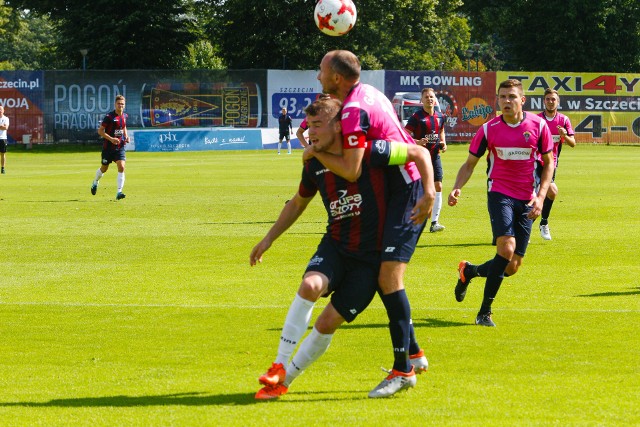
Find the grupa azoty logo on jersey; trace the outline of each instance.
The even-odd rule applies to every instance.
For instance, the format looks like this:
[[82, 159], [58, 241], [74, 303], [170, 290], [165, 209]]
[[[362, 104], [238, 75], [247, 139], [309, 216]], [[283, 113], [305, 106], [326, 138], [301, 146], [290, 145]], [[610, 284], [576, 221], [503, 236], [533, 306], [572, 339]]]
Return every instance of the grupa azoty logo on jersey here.
[[350, 195], [347, 190], [338, 190], [339, 194], [338, 199], [330, 202], [330, 211], [333, 219], [340, 219], [349, 216], [353, 216], [360, 215], [360, 207], [362, 203], [362, 198], [361, 193]]

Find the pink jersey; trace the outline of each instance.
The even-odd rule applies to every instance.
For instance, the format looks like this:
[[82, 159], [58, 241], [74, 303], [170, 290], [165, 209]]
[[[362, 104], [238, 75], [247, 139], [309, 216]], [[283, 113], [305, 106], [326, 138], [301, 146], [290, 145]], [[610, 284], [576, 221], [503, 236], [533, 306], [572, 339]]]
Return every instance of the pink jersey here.
[[566, 131], [568, 136], [572, 136], [575, 134], [570, 121], [568, 117], [558, 112], [557, 111], [555, 115], [552, 120], [546, 116], [544, 111], [537, 115], [545, 119], [553, 138], [554, 146], [553, 150], [555, 166], [557, 167], [559, 157], [563, 142], [560, 137], [558, 129], [558, 126], [563, 127]]
[[498, 116], [487, 122], [478, 130], [471, 143], [469, 150], [470, 154], [481, 158], [488, 149], [487, 161], [488, 190], [501, 193], [519, 200], [531, 200], [535, 195], [535, 182], [536, 159], [539, 155], [551, 152], [553, 148], [553, 139], [548, 127], [540, 117], [531, 113], [524, 113], [524, 117], [521, 123], [516, 126], [511, 126], [504, 121], [502, 116]]
[[[380, 140], [403, 142], [410, 144], [415, 144], [415, 142], [404, 129], [398, 119], [392, 104], [384, 94], [372, 86], [366, 84], [358, 83], [351, 90], [343, 102], [342, 115], [343, 149], [363, 148], [371, 149], [371, 141]], [[399, 167], [406, 183], [412, 182], [421, 178], [415, 163], [411, 163]]]

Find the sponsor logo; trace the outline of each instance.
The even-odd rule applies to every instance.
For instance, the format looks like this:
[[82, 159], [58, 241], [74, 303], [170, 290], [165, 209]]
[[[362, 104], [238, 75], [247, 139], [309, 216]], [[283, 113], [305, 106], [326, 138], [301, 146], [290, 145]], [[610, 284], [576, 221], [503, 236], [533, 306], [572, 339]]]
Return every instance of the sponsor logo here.
[[395, 247], [386, 247], [385, 249], [385, 253], [391, 253], [395, 251]]
[[319, 265], [323, 262], [323, 258], [318, 256], [315, 256], [309, 261], [308, 266], [315, 266]]
[[531, 156], [532, 150], [531, 148], [508, 148], [505, 147], [501, 148], [496, 148], [496, 152], [499, 158], [503, 160], [529, 160]]
[[359, 213], [360, 207], [362, 203], [362, 195], [360, 194], [348, 195], [348, 192], [345, 190], [339, 190], [338, 200], [331, 201], [329, 205], [330, 209], [330, 213], [333, 218], [344, 215], [348, 213], [355, 213], [357, 216]]

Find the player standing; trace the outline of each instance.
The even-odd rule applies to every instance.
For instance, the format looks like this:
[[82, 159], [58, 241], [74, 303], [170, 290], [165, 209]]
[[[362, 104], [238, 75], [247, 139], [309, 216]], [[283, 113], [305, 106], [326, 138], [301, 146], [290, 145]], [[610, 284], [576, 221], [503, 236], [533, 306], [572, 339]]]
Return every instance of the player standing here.
[[[538, 115], [546, 120], [548, 126], [553, 137], [554, 146], [553, 153], [555, 167], [552, 179], [545, 199], [540, 217], [540, 223], [539, 227], [541, 236], [544, 240], [551, 240], [550, 230], [548, 224], [548, 219], [554, 201], [558, 193], [558, 188], [555, 182], [556, 171], [558, 166], [558, 161], [563, 144], [566, 143], [571, 147], [575, 147], [576, 143], [574, 132], [569, 118], [565, 115], [557, 111], [560, 103], [559, 95], [557, 91], [551, 88], [547, 88], [544, 93], [544, 98], [545, 110]], [[538, 163], [539, 174], [542, 168], [542, 163]]]
[[[478, 276], [486, 277], [483, 301], [475, 321], [476, 325], [495, 326], [492, 317], [492, 304], [497, 294], [505, 274], [512, 275], [518, 271], [526, 251], [533, 221], [540, 214], [554, 168], [553, 161], [553, 140], [545, 121], [537, 115], [523, 112], [525, 98], [521, 82], [513, 78], [499, 84], [498, 103], [502, 114], [487, 122], [478, 130], [471, 143], [467, 160], [461, 167], [448, 200], [450, 206], [456, 206], [462, 188], [469, 180], [480, 158], [487, 152], [488, 206], [494, 240], [498, 249], [495, 257], [481, 265], [474, 265], [462, 260], [458, 265], [459, 277], [455, 290], [456, 301], [463, 301], [471, 279]], [[535, 172], [538, 155], [545, 161], [537, 194]]]
[[98, 187], [99, 181], [108, 169], [111, 162], [115, 162], [118, 170], [117, 181], [117, 188], [116, 201], [126, 197], [122, 191], [125, 181], [125, 165], [126, 159], [125, 146], [129, 141], [129, 137], [127, 131], [126, 122], [128, 115], [124, 112], [126, 101], [124, 95], [117, 95], [115, 99], [114, 110], [105, 116], [98, 130], [98, 134], [104, 139], [102, 153], [101, 167], [96, 172], [94, 180], [91, 187], [91, 194], [95, 195]]
[[282, 108], [281, 114], [278, 118], [279, 130], [279, 136], [278, 149], [277, 153], [279, 156], [283, 139], [286, 139], [287, 145], [288, 154], [291, 154], [291, 147], [290, 136], [292, 132], [292, 119], [287, 112], [286, 108]]
[[434, 173], [434, 182], [436, 194], [434, 206], [431, 218], [430, 232], [436, 232], [444, 230], [446, 228], [438, 222], [442, 206], [442, 192], [443, 170], [439, 152], [445, 152], [447, 148], [445, 133], [445, 128], [446, 118], [440, 110], [434, 88], [424, 88], [421, 92], [421, 100], [423, 108], [415, 112], [408, 120], [405, 128], [409, 134], [413, 137], [417, 144], [424, 146], [429, 150], [432, 161]]

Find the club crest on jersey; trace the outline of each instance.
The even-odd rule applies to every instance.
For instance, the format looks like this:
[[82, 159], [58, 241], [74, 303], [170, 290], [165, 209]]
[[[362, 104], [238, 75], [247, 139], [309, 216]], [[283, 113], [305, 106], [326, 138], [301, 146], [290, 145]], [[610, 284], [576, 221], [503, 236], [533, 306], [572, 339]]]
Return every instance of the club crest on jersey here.
[[527, 142], [528, 144], [530, 137], [531, 139], [531, 133], [529, 131], [525, 131], [524, 133], [523, 131], [523, 135], [526, 143]]
[[385, 152], [387, 144], [387, 142], [383, 140], [376, 140], [375, 143], [375, 148], [378, 152], [378, 153], [382, 154]]

